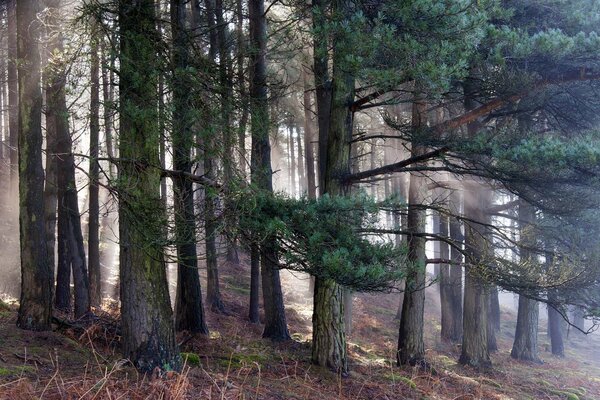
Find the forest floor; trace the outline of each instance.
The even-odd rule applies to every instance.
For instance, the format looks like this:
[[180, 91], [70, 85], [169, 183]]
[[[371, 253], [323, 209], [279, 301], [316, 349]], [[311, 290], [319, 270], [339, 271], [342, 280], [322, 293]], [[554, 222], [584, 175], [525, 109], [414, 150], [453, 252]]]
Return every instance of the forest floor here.
[[224, 265], [221, 271], [222, 291], [229, 315], [220, 315], [207, 311], [210, 336], [191, 337], [184, 333], [178, 336], [187, 362], [182, 374], [168, 373], [163, 376], [139, 376], [127, 361], [120, 359], [117, 343], [119, 334], [114, 321], [117, 312], [106, 309], [97, 323], [86, 329], [58, 324], [53, 332], [26, 332], [15, 327], [16, 307], [2, 303], [0, 313], [0, 399], [320, 399], [565, 399], [569, 400], [600, 399], [600, 338], [596, 335], [571, 339], [567, 342], [566, 359], [556, 359], [549, 354], [549, 341], [544, 330], [539, 334], [542, 365], [513, 361], [509, 355], [514, 328], [515, 314], [508, 311], [503, 312], [503, 325], [498, 337], [500, 350], [492, 356], [494, 367], [488, 371], [479, 371], [457, 365], [460, 346], [439, 342], [438, 292], [433, 287], [427, 291], [426, 336], [427, 358], [433, 367], [428, 373], [416, 368], [399, 368], [394, 365], [398, 322], [395, 318], [400, 294], [359, 294], [355, 295], [353, 330], [349, 337], [350, 375], [344, 378], [310, 364], [311, 300], [301, 294], [308, 291], [307, 280], [298, 279], [285, 271], [282, 275], [286, 298], [288, 321], [293, 342], [275, 343], [260, 338], [262, 326], [249, 323], [246, 318], [249, 289], [247, 259], [240, 266]]

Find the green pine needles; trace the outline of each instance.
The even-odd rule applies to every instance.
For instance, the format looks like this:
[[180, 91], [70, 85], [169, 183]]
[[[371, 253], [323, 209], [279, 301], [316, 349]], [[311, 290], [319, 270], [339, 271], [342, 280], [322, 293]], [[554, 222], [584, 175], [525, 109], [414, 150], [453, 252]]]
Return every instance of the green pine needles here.
[[370, 198], [363, 194], [344, 197], [339, 196], [333, 197], [326, 195], [316, 200], [290, 198], [281, 193], [275, 195], [259, 191], [245, 192], [237, 198], [239, 204], [241, 233], [247, 245], [256, 245], [260, 248], [273, 245], [279, 254], [281, 268], [304, 272], [326, 279], [332, 279], [340, 284], [358, 291], [388, 291], [394, 289], [397, 283], [405, 274], [407, 261], [405, 249], [395, 246], [389, 239], [382, 237], [367, 237], [362, 233], [376, 227], [379, 222], [379, 206]]

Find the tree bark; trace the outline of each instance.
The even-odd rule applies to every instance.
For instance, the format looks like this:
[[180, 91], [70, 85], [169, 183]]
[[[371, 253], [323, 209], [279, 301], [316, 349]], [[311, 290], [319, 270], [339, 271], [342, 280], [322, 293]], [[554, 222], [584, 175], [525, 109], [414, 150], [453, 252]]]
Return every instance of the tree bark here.
[[90, 130], [89, 199], [88, 242], [89, 289], [90, 297], [90, 302], [93, 307], [100, 307], [102, 301], [101, 284], [100, 257], [99, 226], [99, 165], [98, 161], [99, 151], [100, 115], [100, 91], [99, 70], [100, 66], [99, 53], [99, 34], [96, 20], [93, 23], [91, 42], [91, 81], [90, 104]]
[[[267, 22], [265, 12], [264, 0], [249, 0], [248, 4], [250, 28], [250, 70], [251, 74], [250, 99], [252, 148], [251, 163], [251, 180], [256, 187], [267, 192], [273, 193], [272, 177], [271, 150], [269, 139], [269, 107], [267, 93]], [[267, 239], [267, 245], [261, 248], [261, 265], [263, 300], [265, 312], [265, 326], [263, 337], [275, 340], [288, 340], [290, 337], [288, 332], [278, 267], [278, 256], [275, 250], [269, 247]]]
[[317, 365], [324, 366], [338, 373], [344, 374], [348, 372], [346, 341], [344, 326], [343, 288], [330, 279], [320, 279], [315, 279], [313, 322], [312, 362]]
[[120, 197], [119, 212], [122, 349], [124, 357], [130, 359], [139, 370], [148, 372], [157, 367], [163, 369], [179, 369], [181, 362], [176, 342], [165, 269], [163, 244], [164, 226], [161, 218], [164, 214], [160, 197], [161, 172], [146, 165], [159, 165], [159, 148], [160, 134], [157, 122], [157, 96], [158, 68], [156, 61], [158, 39], [155, 24], [155, 9], [153, 0], [142, 0], [128, 1], [120, 0], [119, 5], [120, 62], [119, 82], [120, 104], [120, 137], [119, 152], [122, 159], [119, 166]]
[[[173, 179], [173, 186], [175, 221], [175, 235], [178, 262], [177, 273], [176, 312], [175, 311], [176, 330], [181, 331], [186, 330], [196, 333], [208, 334], [208, 330], [205, 320], [197, 260], [195, 218], [193, 198], [193, 182], [184, 176], [179, 176]], [[192, 100], [189, 89], [192, 84], [189, 80], [188, 63], [191, 32], [186, 29], [187, 13], [185, 0], [171, 0], [170, 8], [171, 16], [171, 25], [173, 46], [172, 50], [173, 102], [173, 128], [172, 135], [174, 168], [178, 171], [192, 172], [192, 166], [191, 153], [194, 136], [192, 129], [195, 120], [188, 107]]]
[[[215, 194], [205, 189], [204, 192], [204, 219], [207, 274], [207, 289], [206, 300], [207, 306], [211, 311], [219, 313], [225, 313], [225, 308], [221, 298], [218, 265], [218, 257], [216, 244], [217, 236], [217, 221], [215, 199]], [[215, 0], [205, 0], [210, 43], [209, 50], [209, 56], [212, 60], [216, 60], [219, 49], [218, 31], [215, 20], [216, 16], [216, 4]], [[214, 160], [216, 156], [215, 145], [215, 141], [211, 134], [206, 134], [203, 138], [204, 149], [203, 156], [204, 172], [207, 178], [216, 180], [217, 176], [216, 172], [217, 166]], [[210, 115], [210, 123], [214, 125], [214, 116]]]
[[259, 250], [257, 246], [253, 245], [251, 248], [251, 272], [250, 293], [249, 314], [249, 318], [250, 322], [255, 323], [260, 323], [259, 315], [259, 311], [260, 269], [260, 254]]
[[[481, 271], [489, 267], [486, 263], [485, 256], [488, 252], [487, 247], [485, 227], [477, 223], [465, 224], [465, 251], [468, 255], [466, 262], [466, 271], [464, 293], [464, 308], [462, 350], [459, 363], [479, 367], [488, 367], [492, 365], [489, 354], [487, 332], [488, 304], [487, 287], [479, 275]], [[473, 190], [465, 191], [464, 208], [465, 218], [485, 224], [488, 218], [483, 211], [490, 205], [488, 190], [480, 185], [473, 183]]]
[[[410, 179], [408, 197], [408, 215], [407, 219], [408, 243], [408, 259], [410, 264], [406, 279], [403, 304], [400, 322], [397, 356], [397, 365], [416, 365], [423, 362], [425, 353], [423, 333], [425, 294], [425, 270], [426, 266], [425, 239], [417, 235], [411, 236], [410, 233], [421, 233], [425, 231], [426, 218], [425, 211], [420, 206], [425, 203], [427, 186], [423, 177], [418, 174], [411, 174]], [[412, 126], [416, 131], [427, 125], [427, 116], [426, 103], [420, 94], [416, 94], [413, 101]], [[415, 144], [411, 150], [411, 156], [417, 156], [423, 153], [425, 149]], [[370, 147], [374, 152], [374, 145]]]
[[19, 194], [20, 247], [21, 265], [21, 293], [17, 324], [20, 328], [30, 330], [46, 330], [50, 329], [53, 272], [48, 262], [48, 258], [45, 234], [44, 205], [44, 172], [42, 166], [42, 129], [41, 125], [42, 107], [39, 42], [40, 38], [40, 24], [37, 20], [40, 4], [37, 0], [21, 0], [16, 5], [16, 15], [18, 42], [17, 57], [10, 60], [13, 65], [18, 57], [19, 122], [18, 127]]
[[[515, 337], [511, 354], [513, 358], [527, 361], [540, 362], [538, 355], [537, 346], [539, 306], [537, 302], [520, 294], [519, 299], [517, 322]], [[521, 246], [519, 250], [522, 264], [533, 261], [536, 256], [529, 248], [535, 245], [536, 240], [532, 228], [536, 218], [534, 207], [523, 200], [519, 200], [518, 215], [520, 223], [519, 230]]]
[[[440, 264], [440, 270], [439, 283], [441, 311], [441, 339], [447, 341], [452, 341], [454, 334], [454, 309], [452, 299], [452, 285], [450, 273], [451, 266], [448, 264]], [[439, 234], [443, 237], [450, 238], [449, 233], [449, 219], [447, 215], [439, 215]], [[450, 249], [448, 244], [443, 242], [439, 242], [439, 258], [446, 260], [450, 259]]]
[[[452, 305], [452, 312], [453, 316], [451, 333], [448, 338], [453, 342], [460, 342], [462, 337], [463, 317], [463, 259], [463, 255], [458, 248], [451, 247], [450, 251], [450, 255], [452, 263], [450, 267], [450, 301]], [[461, 247], [464, 239], [461, 229], [461, 222], [456, 217], [449, 220], [449, 232], [451, 240]], [[451, 210], [458, 215], [460, 215], [461, 205], [461, 196], [459, 191], [455, 190], [451, 192], [449, 199]]]
[[316, 179], [315, 170], [314, 147], [314, 138], [312, 116], [311, 95], [307, 68], [303, 68], [303, 80], [304, 90], [303, 94], [304, 112], [304, 136], [306, 159], [306, 174], [307, 194], [309, 199], [316, 199]]
[[[332, 72], [330, 104], [323, 104], [323, 100], [330, 96], [327, 91], [327, 56], [320, 53], [327, 42], [323, 37], [324, 42], [318, 42], [320, 38], [315, 37], [315, 80], [317, 88], [317, 110], [319, 122], [320, 171], [321, 193], [331, 196], [346, 196], [349, 192], [349, 187], [339, 179], [350, 172], [351, 165], [350, 152], [353, 123], [353, 114], [348, 105], [353, 102], [355, 90], [355, 80], [347, 63], [347, 55], [351, 52], [343, 38], [337, 37], [333, 44], [332, 65]], [[348, 369], [344, 320], [343, 288], [330, 279], [315, 278], [314, 295], [312, 360], [315, 364], [328, 367], [343, 375], [347, 374]], [[332, 4], [332, 13], [348, 20], [353, 11], [351, 3], [346, 0], [334, 0]], [[315, 26], [319, 29], [321, 22], [317, 9], [314, 15]], [[319, 1], [314, 3], [314, 7], [318, 8], [325, 5]]]
[[[564, 352], [563, 329], [562, 325], [564, 320], [561, 314], [552, 306], [548, 304], [548, 332], [550, 337], [551, 345], [551, 351], [554, 356], [560, 357], [564, 357]], [[550, 302], [556, 301], [556, 293], [550, 290], [549, 297]]]

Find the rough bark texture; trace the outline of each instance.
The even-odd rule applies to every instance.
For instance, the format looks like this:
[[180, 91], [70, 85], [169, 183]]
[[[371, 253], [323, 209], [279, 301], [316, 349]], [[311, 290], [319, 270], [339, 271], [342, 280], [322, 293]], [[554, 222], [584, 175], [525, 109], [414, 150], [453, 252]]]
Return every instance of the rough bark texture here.
[[[488, 307], [488, 298], [485, 285], [479, 275], [481, 269], [489, 268], [484, 261], [487, 254], [487, 244], [484, 238], [486, 234], [484, 226], [474, 223], [465, 224], [465, 250], [468, 255], [466, 262], [466, 271], [464, 293], [464, 307], [462, 351], [458, 362], [476, 367], [487, 367], [491, 365], [488, 346], [487, 329]], [[485, 223], [487, 217], [484, 212], [490, 203], [488, 191], [476, 183], [472, 183], [473, 190], [466, 191], [464, 202], [464, 214], [468, 219]]]
[[[409, 183], [407, 228], [408, 234], [408, 257], [410, 264], [406, 279], [404, 297], [400, 323], [397, 356], [397, 365], [415, 365], [423, 361], [425, 352], [423, 337], [423, 331], [425, 296], [425, 270], [426, 266], [425, 239], [416, 235], [411, 237], [410, 233], [421, 233], [425, 231], [426, 219], [425, 210], [420, 206], [425, 203], [427, 185], [423, 176], [419, 174], [411, 174]], [[419, 95], [415, 95], [412, 114], [412, 127], [417, 130], [426, 125], [427, 121], [426, 103]], [[421, 147], [414, 145], [411, 151], [411, 156], [418, 156], [426, 150]]]
[[[215, 199], [215, 195], [208, 190], [204, 190], [204, 215], [205, 237], [206, 260], [207, 270], [207, 289], [206, 300], [207, 306], [211, 311], [219, 313], [225, 313], [225, 308], [221, 299], [218, 265], [218, 257], [216, 244], [217, 236], [217, 221]], [[204, 151], [203, 156], [204, 172], [207, 178], [215, 181], [217, 176], [216, 172], [217, 166], [215, 160], [215, 141], [213, 136], [209, 134], [203, 136]], [[206, 13], [209, 32], [210, 45], [209, 50], [209, 57], [214, 60], [217, 56], [218, 52], [218, 31], [216, 28], [215, 15], [216, 9], [215, 0], [206, 0]], [[209, 116], [211, 123], [214, 123], [214, 117]]]
[[[173, 185], [175, 220], [175, 238], [177, 245], [177, 283], [175, 320], [177, 331], [186, 330], [199, 333], [208, 334], [208, 329], [205, 321], [197, 260], [195, 219], [193, 197], [193, 182], [182, 175], [173, 179]], [[192, 172], [192, 161], [190, 156], [193, 143], [194, 134], [192, 130], [194, 120], [188, 106], [192, 100], [189, 88], [191, 84], [188, 78], [188, 54], [190, 33], [186, 28], [186, 2], [182, 0], [171, 0], [171, 23], [173, 46], [172, 55], [173, 83], [173, 128], [172, 135], [174, 168], [178, 171]]]
[[101, 286], [100, 255], [99, 226], [99, 165], [98, 161], [99, 151], [100, 117], [100, 84], [99, 71], [100, 67], [99, 52], [99, 45], [98, 43], [100, 39], [96, 24], [94, 23], [91, 40], [91, 81], [90, 104], [90, 137], [89, 192], [88, 247], [89, 286], [90, 302], [92, 306], [99, 307], [102, 301]]
[[260, 253], [258, 247], [253, 245], [251, 248], [251, 258], [250, 256], [251, 264], [250, 298], [249, 307], [249, 321], [253, 323], [259, 323], [259, 301], [260, 279]]
[[157, 124], [157, 90], [158, 74], [156, 60], [158, 38], [155, 26], [154, 0], [123, 1], [119, 1], [120, 70], [119, 92], [120, 96], [120, 140], [119, 149], [122, 160], [119, 167], [120, 195], [119, 209], [121, 308], [122, 330], [122, 349], [124, 357], [130, 359], [139, 370], [151, 371], [156, 367], [164, 369], [178, 369], [181, 363], [176, 343], [167, 283], [163, 251], [163, 222], [155, 220], [164, 214], [160, 198], [160, 171], [147, 165], [159, 165], [159, 130]]
[[[564, 352], [563, 329], [562, 327], [563, 319], [560, 313], [553, 307], [549, 305], [548, 308], [548, 333], [550, 337], [551, 345], [551, 351], [554, 356], [564, 357]], [[556, 299], [556, 294], [551, 291], [549, 294], [549, 300], [552, 301]]]
[[315, 279], [314, 300], [314, 308], [312, 321], [313, 327], [312, 362], [318, 365], [327, 367], [339, 373], [345, 374], [348, 371], [346, 341], [344, 327], [343, 288], [332, 280], [320, 279]]
[[42, 102], [40, 67], [40, 55], [38, 47], [40, 36], [40, 25], [36, 18], [40, 5], [37, 0], [24, 0], [18, 2], [16, 11], [17, 21], [18, 43], [17, 55], [18, 59], [19, 116], [18, 131], [19, 189], [20, 252], [21, 258], [21, 293], [17, 324], [21, 328], [29, 330], [46, 330], [50, 329], [53, 272], [48, 262], [47, 248], [45, 244], [44, 193], [44, 172], [42, 166], [42, 130], [41, 126]]
[[[347, 64], [347, 56], [350, 51], [343, 39], [338, 37], [333, 46], [332, 65], [332, 74], [330, 104], [323, 105], [321, 95], [329, 96], [326, 90], [327, 80], [327, 55], [319, 54], [322, 48], [315, 48], [315, 81], [317, 85], [317, 109], [319, 121], [320, 171], [321, 193], [333, 196], [344, 196], [348, 194], [348, 187], [339, 179], [350, 172], [350, 146], [353, 124], [353, 114], [348, 106], [354, 99], [355, 82]], [[315, 364], [328, 367], [342, 374], [346, 374], [348, 366], [346, 348], [346, 337], [344, 319], [343, 289], [332, 280], [316, 278], [314, 293], [312, 360]], [[345, 0], [334, 0], [332, 4], [332, 13], [347, 19], [352, 12], [352, 4]], [[314, 22], [318, 27], [320, 22], [316, 16]], [[315, 3], [314, 7], [321, 7], [322, 3]], [[318, 47], [326, 44], [314, 42]], [[322, 125], [325, 120], [328, 125]]]
[[[511, 356], [516, 359], [536, 362], [540, 361], [538, 356], [537, 347], [539, 304], [535, 301], [520, 294], [519, 301], [516, 331]], [[535, 211], [534, 207], [523, 200], [520, 200], [518, 209], [519, 223], [520, 223], [519, 230], [521, 245], [520, 251], [521, 263], [530, 262], [536, 255], [529, 250], [530, 247], [535, 246], [535, 240], [534, 233], [531, 228], [535, 220]]]
[[[250, 39], [250, 68], [251, 74], [250, 99], [252, 148], [251, 163], [251, 180], [259, 189], [269, 192], [273, 192], [272, 179], [271, 152], [269, 137], [269, 110], [267, 94], [267, 60], [266, 56], [267, 28], [264, 0], [248, 0]], [[278, 267], [278, 254], [267, 245], [261, 248], [261, 265], [263, 300], [265, 311], [265, 326], [263, 337], [275, 340], [288, 340], [290, 337], [288, 332]]]

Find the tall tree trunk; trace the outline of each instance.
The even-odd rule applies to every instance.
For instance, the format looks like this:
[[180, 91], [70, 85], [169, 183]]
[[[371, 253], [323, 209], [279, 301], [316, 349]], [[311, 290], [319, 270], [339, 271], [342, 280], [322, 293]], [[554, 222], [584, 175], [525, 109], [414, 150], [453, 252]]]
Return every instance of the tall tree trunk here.
[[[221, 299], [218, 265], [218, 257], [216, 244], [218, 223], [216, 214], [215, 195], [208, 190], [204, 190], [204, 215], [205, 237], [206, 260], [207, 270], [207, 290], [206, 299], [207, 307], [214, 312], [225, 313], [225, 308]], [[205, 0], [207, 23], [209, 30], [209, 56], [211, 60], [216, 60], [219, 49], [218, 30], [216, 24], [216, 4], [215, 0]], [[215, 139], [212, 135], [210, 128], [202, 139], [204, 150], [203, 155], [204, 173], [209, 179], [216, 180], [217, 176], [216, 172], [217, 166], [214, 160], [216, 158]], [[207, 111], [211, 114], [209, 118], [211, 124], [215, 124], [215, 118], [211, 111]]]
[[[549, 304], [548, 307], [548, 332], [550, 337], [551, 345], [551, 351], [554, 356], [560, 357], [564, 357], [564, 351], [563, 330], [562, 326], [563, 322], [563, 318], [557, 309], [553, 306]], [[549, 294], [549, 299], [551, 303], [556, 301], [556, 293], [552, 290]]]
[[305, 165], [305, 161], [303, 149], [303, 138], [301, 134], [301, 131], [299, 126], [296, 127], [298, 149], [297, 154], [298, 177], [299, 185], [299, 192], [300, 196], [305, 195], [306, 191], [306, 186]]
[[464, 296], [464, 309], [462, 350], [459, 362], [476, 367], [489, 367], [491, 363], [489, 354], [487, 333], [488, 301], [485, 284], [480, 276], [481, 270], [488, 268], [485, 257], [488, 253], [486, 249], [488, 245], [485, 239], [487, 233], [484, 226], [488, 218], [483, 211], [490, 205], [488, 190], [475, 182], [465, 183], [464, 212], [465, 217], [475, 222], [465, 224], [465, 251], [468, 255], [466, 262], [466, 270]]
[[[450, 269], [451, 267], [449, 264], [443, 263], [440, 266], [439, 286], [440, 294], [441, 316], [441, 336], [442, 340], [451, 341], [453, 334], [455, 316], [452, 301]], [[439, 216], [439, 235], [449, 239], [449, 220], [448, 216], [443, 214]], [[450, 257], [450, 249], [448, 244], [443, 242], [439, 242], [439, 255], [440, 259], [448, 260]]]
[[[57, 208], [58, 204], [57, 191], [57, 145], [56, 120], [57, 116], [52, 108], [46, 107], [45, 119], [46, 125], [46, 164], [45, 173], [46, 175], [44, 193], [44, 205], [46, 229], [46, 241], [48, 256], [48, 262], [52, 271], [55, 270], [56, 263], [55, 254], [57, 222]], [[44, 60], [45, 64], [42, 77], [47, 100], [50, 96], [55, 73], [54, 62], [49, 62], [53, 54], [53, 48], [56, 41], [52, 38], [58, 32], [46, 30], [46, 34], [48, 39], [44, 54]], [[50, 8], [46, 18], [45, 25], [51, 29], [56, 29], [58, 8], [54, 7], [51, 1], [47, 1], [46, 5]]]
[[[349, 194], [349, 189], [338, 177], [350, 173], [351, 163], [350, 153], [353, 124], [353, 114], [348, 105], [352, 103], [355, 93], [355, 81], [348, 63], [347, 55], [352, 51], [342, 37], [336, 37], [333, 47], [332, 62], [332, 74], [330, 103], [323, 107], [322, 98], [318, 99], [317, 112], [320, 123], [319, 130], [321, 193], [331, 196], [345, 196]], [[326, 366], [343, 375], [347, 374], [348, 369], [344, 317], [343, 288], [332, 280], [317, 277], [315, 281], [314, 296], [312, 360], [316, 365]], [[315, 43], [315, 80], [317, 88], [317, 97], [322, 96], [327, 84], [327, 57], [321, 53], [324, 43]], [[332, 13], [348, 21], [353, 11], [353, 5], [347, 0], [334, 0], [332, 4]], [[315, 23], [317, 28], [321, 27], [318, 8], [325, 4], [315, 1]]]
[[[173, 179], [173, 186], [175, 218], [175, 235], [178, 263], [177, 274], [176, 310], [175, 315], [176, 329], [207, 334], [208, 330], [205, 321], [197, 260], [195, 220], [193, 197], [193, 185], [192, 181], [182, 176]], [[173, 128], [172, 134], [174, 167], [176, 171], [191, 173], [192, 169], [191, 153], [194, 136], [192, 129], [194, 122], [193, 115], [187, 106], [191, 103], [190, 88], [192, 84], [189, 78], [188, 63], [191, 32], [187, 30], [186, 25], [187, 13], [185, 0], [171, 0], [170, 8], [171, 14], [171, 25], [173, 46], [172, 50]]]
[[303, 68], [303, 84], [304, 90], [303, 94], [304, 112], [304, 137], [306, 158], [306, 174], [307, 194], [309, 199], [316, 199], [316, 180], [315, 171], [314, 148], [314, 138], [312, 118], [311, 93], [307, 68]]
[[[10, 190], [11, 194], [16, 194], [17, 185], [19, 174], [18, 158], [19, 114], [20, 109], [19, 100], [18, 62], [17, 61], [18, 57], [17, 30], [17, 0], [7, 0], [7, 40], [8, 48], [7, 53], [8, 57], [7, 68], [8, 95], [9, 135], [10, 157]], [[25, 5], [22, 7], [29, 7]]]
[[[452, 319], [451, 328], [447, 338], [453, 342], [460, 342], [462, 337], [463, 327], [463, 273], [462, 269], [463, 261], [463, 255], [460, 250], [461, 250], [464, 239], [461, 229], [461, 224], [459, 218], [451, 218], [449, 222], [449, 230], [450, 238], [456, 245], [450, 248], [450, 256], [452, 263], [450, 267], [449, 284], [449, 293], [452, 312]], [[453, 190], [450, 195], [449, 199], [450, 211], [457, 215], [460, 215], [461, 205], [461, 193], [457, 190]]]
[[[408, 250], [409, 270], [406, 277], [403, 305], [400, 322], [397, 356], [397, 365], [416, 365], [423, 362], [425, 353], [423, 337], [424, 309], [425, 299], [425, 270], [426, 266], [425, 239], [417, 235], [425, 231], [426, 218], [425, 210], [420, 207], [425, 203], [427, 186], [421, 174], [411, 174], [409, 183], [407, 228], [408, 234]], [[416, 132], [427, 124], [427, 116], [426, 103], [420, 94], [415, 94], [412, 113], [412, 125]], [[411, 150], [411, 156], [419, 156], [425, 152], [424, 148], [414, 145]], [[374, 145], [370, 147], [374, 152]]]
[[288, 125], [289, 140], [288, 144], [289, 148], [289, 155], [290, 177], [290, 193], [292, 197], [295, 197], [297, 192], [297, 185], [296, 174], [297, 170], [296, 161], [296, 154], [294, 134], [293, 135], [294, 128], [291, 122]]
[[246, 54], [246, 40], [244, 36], [243, 23], [244, 19], [243, 0], [236, 0], [236, 29], [237, 51], [236, 58], [237, 78], [236, 78], [239, 91], [241, 114], [239, 118], [238, 129], [238, 143], [240, 159], [239, 167], [244, 177], [246, 176], [247, 168], [246, 139], [246, 132], [249, 115], [249, 100], [247, 90], [247, 81], [245, 75], [244, 62]]
[[159, 148], [160, 134], [157, 119], [157, 97], [158, 69], [156, 58], [158, 39], [155, 23], [155, 9], [153, 0], [142, 0], [128, 1], [120, 0], [119, 6], [120, 60], [119, 82], [120, 104], [120, 139], [119, 152], [122, 159], [119, 166], [120, 197], [119, 212], [122, 349], [124, 357], [130, 359], [137, 368], [143, 371], [152, 371], [155, 367], [179, 369], [181, 363], [176, 343], [165, 268], [163, 243], [164, 221], [159, 217], [164, 215], [160, 198], [160, 170], [149, 166], [159, 164]]
[[[250, 73], [251, 77], [250, 94], [251, 126], [252, 144], [251, 173], [252, 183], [262, 190], [273, 193], [272, 181], [271, 150], [269, 139], [269, 110], [267, 92], [267, 60], [266, 55], [267, 47], [267, 22], [265, 12], [264, 0], [249, 0], [248, 5], [250, 28]], [[265, 311], [265, 326], [263, 337], [275, 340], [286, 340], [290, 338], [287, 326], [278, 266], [278, 255], [268, 244], [261, 249], [261, 265], [263, 300]]]
[[324, 173], [327, 163], [327, 152], [328, 134], [330, 122], [330, 111], [332, 100], [332, 87], [329, 72], [329, 39], [323, 28], [327, 23], [327, 8], [331, 0], [313, 0], [312, 5], [312, 14], [314, 34], [313, 41], [313, 66], [315, 86], [318, 130], [318, 186], [320, 195], [324, 193]]
[[103, 113], [104, 131], [106, 147], [106, 152], [110, 160], [109, 163], [109, 178], [112, 179], [115, 177], [115, 162], [111, 160], [115, 157], [114, 151], [113, 130], [113, 125], [114, 97], [113, 83], [114, 71], [114, 61], [113, 50], [107, 47], [106, 41], [102, 40], [102, 80], [103, 102]]
[[100, 66], [99, 53], [99, 42], [100, 38], [96, 21], [92, 21], [93, 27], [91, 41], [91, 81], [90, 104], [90, 136], [89, 193], [88, 248], [89, 285], [90, 301], [91, 305], [98, 308], [102, 303], [101, 283], [100, 258], [99, 225], [99, 165], [98, 161], [99, 151], [100, 115], [100, 93], [99, 70]]
[[497, 310], [496, 307], [498, 298], [498, 294], [497, 289], [495, 285], [486, 285], [486, 293], [488, 310], [487, 311], [488, 315], [487, 322], [487, 333], [488, 349], [489, 353], [498, 351], [498, 346], [496, 336], [496, 325], [495, 316], [499, 314], [499, 307]]
[[[539, 308], [538, 302], [520, 294], [519, 301], [516, 331], [511, 356], [516, 359], [536, 362], [540, 362], [537, 351], [538, 322]], [[534, 207], [523, 200], [519, 200], [518, 214], [520, 223], [519, 231], [521, 244], [520, 253], [521, 263], [532, 262], [536, 255], [528, 249], [535, 245], [535, 232], [532, 231], [532, 226], [535, 221], [535, 211]]]
[[[491, 204], [491, 193], [484, 183], [477, 180], [463, 183], [464, 195], [464, 217], [473, 222], [465, 225], [465, 270], [462, 350], [459, 363], [466, 364], [476, 367], [489, 367], [491, 363], [488, 346], [488, 324], [489, 298], [487, 291], [486, 284], [481, 277], [481, 272], [490, 267], [487, 257], [490, 253], [487, 226], [490, 222], [490, 217], [484, 212]], [[464, 105], [466, 110], [472, 110], [478, 106], [474, 96], [478, 89], [478, 80], [472, 76], [465, 79], [463, 85], [465, 98]], [[480, 127], [479, 122], [475, 121], [467, 125], [467, 137], [472, 137], [476, 135]], [[477, 73], [473, 69], [472, 74]]]
[[40, 38], [40, 24], [37, 20], [40, 4], [37, 0], [20, 0], [16, 6], [18, 42], [17, 57], [10, 60], [12, 65], [18, 57], [19, 122], [18, 127], [19, 193], [20, 248], [21, 264], [21, 293], [17, 324], [21, 328], [29, 330], [46, 330], [50, 329], [53, 272], [48, 262], [47, 248], [45, 241], [44, 198], [44, 172], [42, 166], [42, 129], [41, 125], [42, 101], [40, 66], [40, 56], [38, 45]]
[[[217, 33], [219, 80], [221, 94], [220, 99], [221, 104], [219, 125], [221, 129], [223, 150], [222, 159], [224, 182], [227, 184], [233, 184], [234, 176], [234, 148], [236, 140], [235, 133], [232, 126], [233, 102], [233, 68], [230, 50], [231, 45], [228, 37], [227, 24], [224, 18], [225, 12], [223, 0], [214, 0], [215, 8], [215, 17]], [[226, 260], [234, 264], [239, 264], [239, 260], [237, 248], [237, 244], [234, 237], [226, 231], [225, 237], [227, 244], [226, 251]], [[237, 223], [234, 213], [229, 212], [224, 214], [224, 225], [229, 228], [233, 228]], [[231, 200], [226, 196], [224, 207], [228, 210], [232, 210]]]

